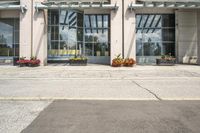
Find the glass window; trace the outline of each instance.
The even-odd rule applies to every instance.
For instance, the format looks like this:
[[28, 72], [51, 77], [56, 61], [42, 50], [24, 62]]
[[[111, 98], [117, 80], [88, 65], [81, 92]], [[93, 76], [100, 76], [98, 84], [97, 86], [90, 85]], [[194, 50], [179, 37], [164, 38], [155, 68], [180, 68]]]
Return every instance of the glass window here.
[[98, 15], [100, 14], [94, 15], [94, 14], [92, 15], [85, 15], [85, 39], [86, 45], [85, 43], [86, 51], [86, 55], [89, 56], [108, 56], [110, 55], [109, 51], [110, 53], [109, 47], [110, 49], [109, 30], [109, 15]]
[[93, 43], [85, 43], [85, 55], [88, 56], [93, 56]]
[[82, 13], [70, 10], [49, 10], [48, 13], [49, 22], [48, 31], [49, 40], [48, 41], [48, 52], [50, 57], [54, 56], [55, 57], [62, 57], [66, 56], [67, 57], [74, 56], [80, 53], [78, 48], [79, 43], [83, 44], [83, 15]]
[[175, 55], [175, 46], [175, 19], [174, 14], [166, 14], [162, 15], [158, 14], [140, 14], [136, 15], [136, 43], [137, 45], [136, 46], [137, 56], [159, 56], [163, 54], [167, 54], [172, 53], [170, 54]]
[[84, 14], [78, 11], [66, 10], [54, 11], [56, 10], [49, 10], [48, 13], [49, 24], [48, 29], [48, 40], [49, 44], [48, 46], [49, 52], [49, 56], [67, 56], [67, 57], [81, 54], [85, 54], [87, 56], [109, 56], [110, 54], [110, 41], [109, 18], [110, 20], [109, 15], [105, 14], [98, 14], [82, 15]]
[[162, 27], [175, 27], [175, 15], [162, 15]]
[[174, 42], [175, 40], [175, 29], [173, 28], [171, 29], [162, 29], [162, 35], [163, 41], [170, 41]]
[[7, 57], [18, 56], [19, 54], [19, 19], [6, 18], [7, 19], [0, 19], [0, 56]]

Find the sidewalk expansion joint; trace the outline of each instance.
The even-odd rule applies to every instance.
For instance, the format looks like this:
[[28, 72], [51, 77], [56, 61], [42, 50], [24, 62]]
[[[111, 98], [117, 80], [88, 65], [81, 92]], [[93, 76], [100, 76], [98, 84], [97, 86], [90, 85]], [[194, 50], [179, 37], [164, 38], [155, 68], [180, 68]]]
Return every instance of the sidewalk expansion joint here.
[[139, 87], [153, 95], [157, 100], [162, 101], [162, 99], [156, 94], [152, 91], [142, 86], [138, 83], [135, 81], [131, 81]]

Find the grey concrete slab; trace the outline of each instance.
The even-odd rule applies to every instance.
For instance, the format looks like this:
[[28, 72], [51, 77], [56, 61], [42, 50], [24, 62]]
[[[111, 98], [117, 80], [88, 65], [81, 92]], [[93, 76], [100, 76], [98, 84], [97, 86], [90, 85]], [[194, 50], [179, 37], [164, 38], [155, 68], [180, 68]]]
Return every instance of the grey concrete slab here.
[[200, 121], [200, 101], [137, 101], [55, 101], [51, 104], [43, 111], [40, 114], [27, 128], [22, 131], [22, 133], [200, 133], [200, 127], [199, 125]]
[[20, 132], [30, 124], [39, 114], [43, 109], [51, 103], [50, 101], [0, 101], [0, 132], [3, 133], [18, 133]]
[[154, 93], [163, 100], [187, 100], [196, 99], [200, 99], [200, 79], [195, 79], [190, 78], [186, 79], [181, 79], [177, 80], [173, 79], [169, 80], [137, 80], [135, 81], [143, 87], [149, 90]]
[[160, 99], [168, 99], [173, 100], [190, 99], [200, 100], [200, 66], [190, 65], [162, 66], [142, 66], [114, 68], [109, 66], [98, 65], [96, 66], [81, 66], [76, 67], [68, 66], [52, 66], [31, 68], [25, 67], [26, 68], [0, 66], [0, 99], [17, 99], [15, 98], [26, 99], [33, 97], [31, 99], [44, 97], [52, 99], [88, 99], [133, 99], [141, 100]]
[[0, 80], [0, 97], [11, 97], [9, 98], [15, 97], [30, 98], [34, 97], [36, 98], [45, 97], [49, 97], [50, 99], [59, 98], [69, 98], [80, 99], [78, 98], [87, 99], [99, 99], [103, 98], [106, 99], [141, 99], [139, 98], [146, 99], [156, 99], [155, 97], [146, 91], [145, 91], [131, 81], [129, 80], [123, 80], [125, 81], [119, 80], [84, 80], [86, 79], [78, 80], [66, 80], [68, 79], [60, 80], [52, 80], [44, 79], [46, 80], [38, 79], [29, 80], [25, 79], [21, 80], [14, 79], [16, 80], [10, 80], [6, 79], [8, 80]]

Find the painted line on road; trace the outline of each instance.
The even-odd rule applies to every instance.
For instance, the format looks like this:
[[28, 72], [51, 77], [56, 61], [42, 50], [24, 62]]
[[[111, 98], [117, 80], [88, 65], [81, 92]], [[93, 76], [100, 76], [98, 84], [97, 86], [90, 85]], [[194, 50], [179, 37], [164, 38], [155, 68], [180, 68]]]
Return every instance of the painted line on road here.
[[145, 100], [154, 101], [159, 101], [155, 98], [76, 98], [60, 97], [0, 97], [0, 101], [44, 101], [59, 100], [112, 100], [116, 101], [114, 100], [118, 101], [116, 100], [132, 101], [141, 101]]
[[[76, 98], [60, 97], [0, 97], [0, 101], [44, 101], [61, 100], [103, 100], [107, 101], [111, 100], [116, 101], [159, 101], [158, 99], [154, 98]], [[162, 101], [200, 101], [200, 98], [162, 98]]]
[[0, 80], [175, 80], [173, 79], [182, 80], [200, 80], [200, 77], [150, 77], [134, 78], [66, 78], [68, 77], [64, 78], [40, 78], [34, 77], [36, 78], [30, 77], [24, 77], [22, 78], [0, 78]]

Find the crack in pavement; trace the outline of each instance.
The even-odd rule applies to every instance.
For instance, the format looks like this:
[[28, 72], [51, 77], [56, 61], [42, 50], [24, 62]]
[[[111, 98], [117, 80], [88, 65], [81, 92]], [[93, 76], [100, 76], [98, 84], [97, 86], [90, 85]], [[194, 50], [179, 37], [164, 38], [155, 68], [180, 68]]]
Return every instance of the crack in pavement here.
[[138, 83], [136, 81], [132, 81], [135, 85], [136, 83], [136, 85], [144, 90], [145, 90], [151, 94], [157, 99], [160, 101], [162, 101], [162, 99], [156, 94], [152, 91], [142, 86]]

